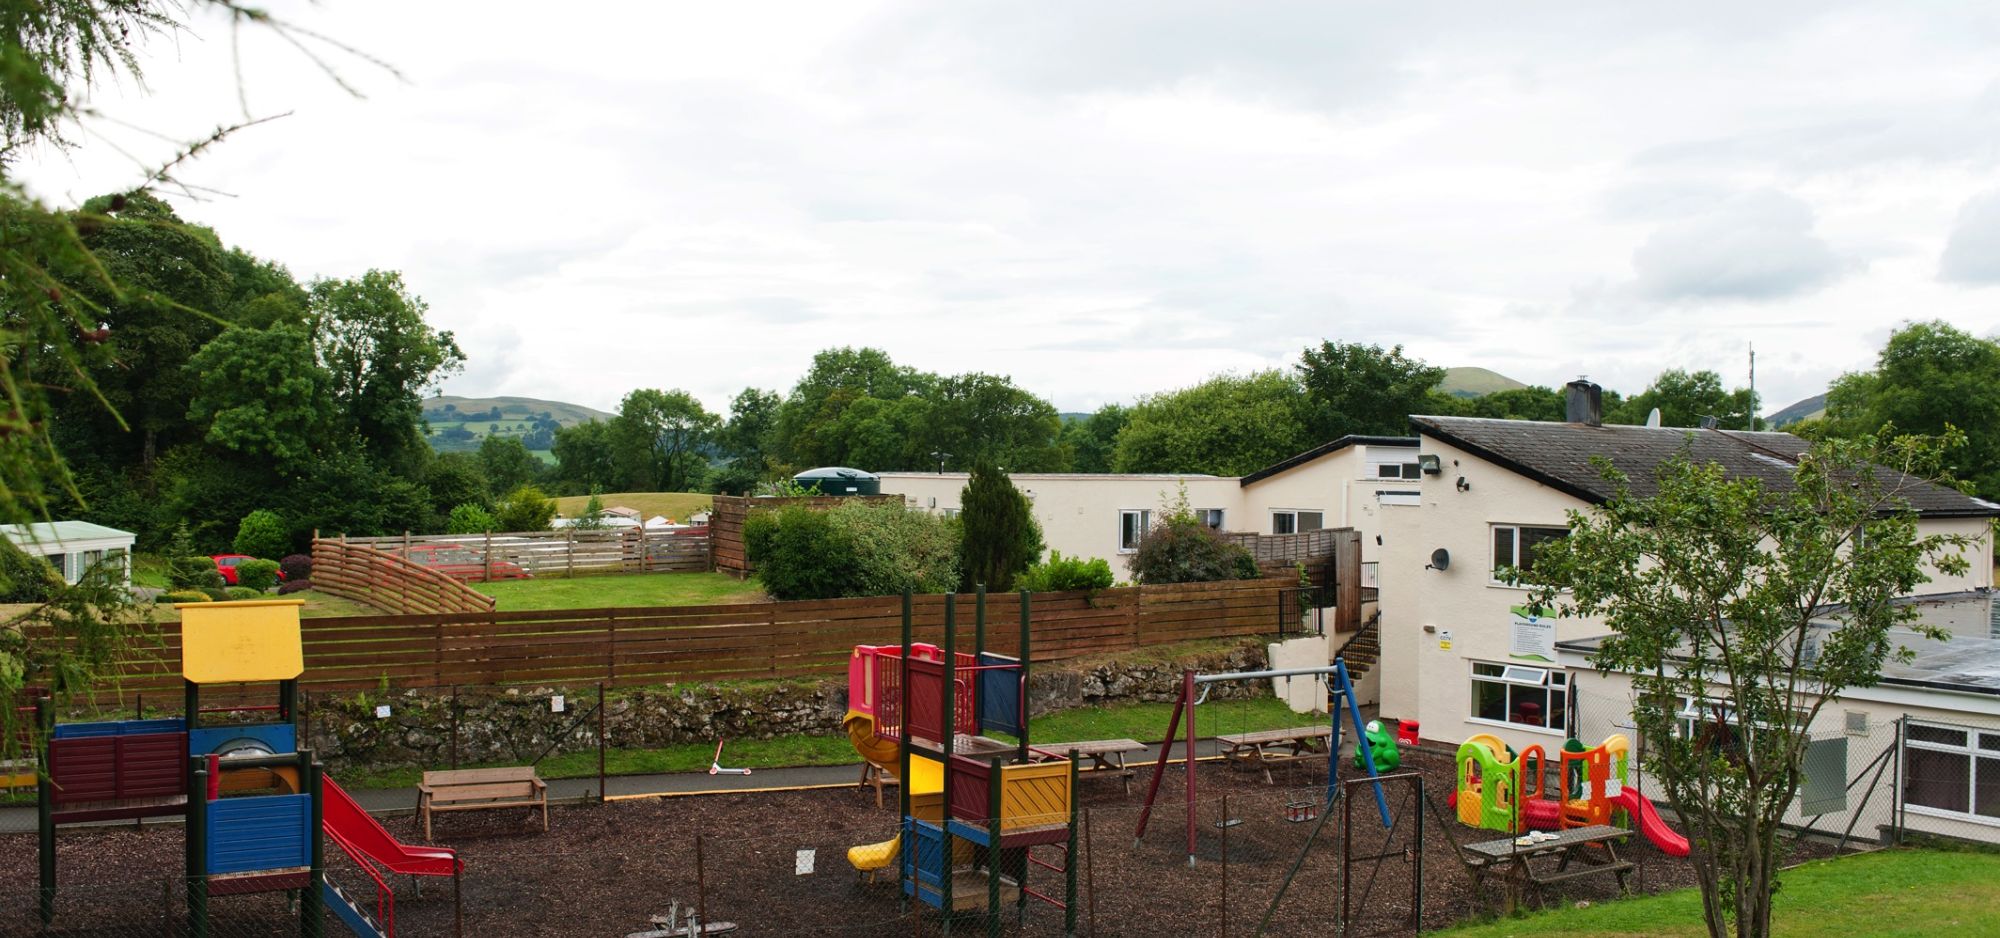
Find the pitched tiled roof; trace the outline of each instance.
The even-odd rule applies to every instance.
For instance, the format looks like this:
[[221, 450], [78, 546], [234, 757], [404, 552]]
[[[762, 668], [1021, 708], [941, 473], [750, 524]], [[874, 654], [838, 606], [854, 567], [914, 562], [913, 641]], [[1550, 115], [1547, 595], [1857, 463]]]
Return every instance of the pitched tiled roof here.
[[[1590, 461], [1601, 455], [1628, 476], [1633, 495], [1644, 497], [1656, 492], [1655, 469], [1671, 457], [1684, 452], [1697, 463], [1717, 463], [1733, 476], [1758, 478], [1779, 489], [1789, 485], [1794, 462], [1810, 446], [1805, 440], [1787, 433], [1710, 429], [1706, 430], [1412, 415], [1411, 423], [1418, 432], [1469, 451], [1532, 479], [1594, 504], [1612, 497], [1614, 490]], [[1901, 491], [1911, 507], [1926, 517], [2000, 517], [2000, 505], [1939, 485], [1919, 481], [1887, 469], [1880, 469], [1885, 482]]]

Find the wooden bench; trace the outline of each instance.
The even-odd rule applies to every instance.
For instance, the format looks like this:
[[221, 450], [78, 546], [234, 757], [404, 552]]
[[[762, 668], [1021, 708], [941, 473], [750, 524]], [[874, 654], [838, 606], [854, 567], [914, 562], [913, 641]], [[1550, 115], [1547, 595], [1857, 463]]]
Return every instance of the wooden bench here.
[[1057, 743], [1031, 747], [1035, 754], [1049, 759], [1066, 760], [1072, 751], [1088, 763], [1088, 772], [1116, 771], [1128, 796], [1134, 771], [1125, 765], [1125, 752], [1147, 751], [1150, 747], [1131, 739], [1107, 739]]
[[1324, 757], [1332, 732], [1331, 727], [1322, 725], [1277, 729], [1218, 736], [1217, 740], [1225, 746], [1224, 757], [1232, 765], [1260, 769], [1267, 784], [1275, 784], [1270, 771], [1270, 765], [1298, 760], [1310, 755]]
[[532, 811], [539, 806], [544, 830], [548, 830], [547, 786], [531, 766], [425, 772], [418, 788], [418, 809], [426, 842], [432, 839], [432, 812], [461, 811], [525, 807]]

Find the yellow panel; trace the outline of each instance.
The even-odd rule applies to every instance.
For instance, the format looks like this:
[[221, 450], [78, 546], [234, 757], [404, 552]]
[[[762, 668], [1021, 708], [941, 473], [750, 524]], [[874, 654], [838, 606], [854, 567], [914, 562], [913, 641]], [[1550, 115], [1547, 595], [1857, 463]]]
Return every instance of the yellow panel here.
[[1008, 830], [1068, 823], [1071, 814], [1070, 765], [1066, 760], [1042, 763], [1004, 766], [1002, 772], [1002, 829]]
[[298, 609], [305, 603], [300, 598], [176, 604], [182, 616], [183, 677], [198, 684], [284, 680], [300, 677], [304, 669]]
[[910, 761], [911, 786], [910, 791], [913, 796], [929, 794], [937, 794], [942, 792], [943, 779], [942, 762], [912, 753]]

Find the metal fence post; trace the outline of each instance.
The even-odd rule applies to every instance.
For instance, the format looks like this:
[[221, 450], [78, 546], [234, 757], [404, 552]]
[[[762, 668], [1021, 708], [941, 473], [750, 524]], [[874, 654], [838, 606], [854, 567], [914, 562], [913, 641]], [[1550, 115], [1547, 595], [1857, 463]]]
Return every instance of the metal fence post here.
[[1904, 775], [1903, 763], [1908, 715], [1904, 714], [1897, 719], [1895, 726], [1895, 774], [1892, 787], [1891, 840], [1894, 845], [1901, 846], [1904, 820], [1903, 812], [1905, 807], [1901, 792]]

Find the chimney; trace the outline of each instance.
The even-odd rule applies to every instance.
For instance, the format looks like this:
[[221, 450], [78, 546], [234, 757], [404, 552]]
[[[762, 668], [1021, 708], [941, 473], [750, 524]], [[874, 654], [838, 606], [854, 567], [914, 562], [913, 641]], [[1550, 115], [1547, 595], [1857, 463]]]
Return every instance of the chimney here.
[[1597, 426], [1602, 426], [1601, 388], [1586, 379], [1581, 378], [1566, 384], [1566, 422]]

